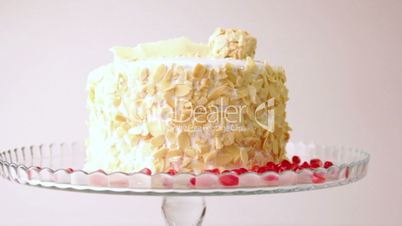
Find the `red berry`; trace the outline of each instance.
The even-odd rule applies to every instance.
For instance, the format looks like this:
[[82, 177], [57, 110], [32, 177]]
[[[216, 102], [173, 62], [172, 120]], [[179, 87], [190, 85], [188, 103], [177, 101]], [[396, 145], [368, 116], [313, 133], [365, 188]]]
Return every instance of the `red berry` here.
[[295, 164], [300, 164], [301, 160], [299, 156], [296, 155], [292, 157], [292, 162]]
[[253, 165], [255, 166], [252, 166], [251, 171], [255, 172], [259, 172], [257, 171], [261, 168], [257, 165]]
[[74, 169], [70, 168], [68, 168], [66, 169], [67, 173], [73, 173], [74, 171]]
[[324, 168], [328, 169], [329, 168], [334, 165], [333, 164], [331, 161], [326, 161], [324, 164]]
[[217, 168], [213, 168], [215, 169], [209, 169], [204, 171], [207, 172], [215, 174], [220, 174], [220, 170]]
[[314, 168], [312, 169], [322, 167], [322, 161], [319, 159], [312, 159], [311, 158], [310, 163], [311, 168]]
[[311, 168], [310, 167], [309, 163], [305, 161], [306, 162], [302, 162], [304, 163], [300, 166], [300, 168], [305, 169]]
[[238, 176], [231, 174], [228, 174], [220, 176], [219, 181], [220, 179], [221, 184], [225, 186], [235, 186], [239, 184], [239, 180]]
[[268, 171], [268, 168], [266, 166], [262, 166], [261, 168], [260, 166], [257, 172], [259, 174], [261, 174]]
[[196, 178], [194, 177], [193, 176], [190, 180], [190, 184], [194, 186], [195, 186], [196, 182]]
[[221, 174], [225, 173], [229, 173], [231, 171], [227, 170], [225, 170], [221, 172], [223, 173]]
[[276, 169], [276, 164], [272, 162], [268, 162], [266, 165], [267, 171], [275, 171]]
[[172, 175], [172, 176], [176, 174], [177, 172], [177, 171], [173, 169], [169, 169], [167, 173], [170, 175]]
[[275, 167], [277, 168], [274, 170], [278, 173], [280, 173], [286, 170], [286, 168], [279, 164]]
[[280, 162], [280, 166], [281, 166], [286, 169], [289, 169], [291, 165], [291, 164], [288, 160], [284, 159], [286, 160], [282, 160], [281, 164]]
[[239, 169], [233, 169], [232, 172], [233, 170], [236, 174], [240, 175], [248, 172], [248, 170], [244, 168], [237, 168]]
[[152, 174], [152, 172], [149, 168], [145, 168], [140, 171], [141, 172], [145, 174], [150, 175]]

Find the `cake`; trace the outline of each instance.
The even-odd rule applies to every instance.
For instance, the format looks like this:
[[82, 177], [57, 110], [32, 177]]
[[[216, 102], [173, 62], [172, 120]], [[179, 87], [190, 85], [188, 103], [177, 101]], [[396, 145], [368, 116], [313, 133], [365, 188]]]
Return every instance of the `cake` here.
[[195, 43], [185, 38], [179, 38], [162, 41], [140, 44], [135, 47], [112, 47], [114, 58], [113, 62], [98, 68], [90, 73], [87, 85], [88, 92], [87, 107], [89, 114], [88, 124], [89, 134], [86, 141], [87, 157], [85, 168], [89, 171], [101, 169], [107, 172], [133, 172], [149, 169], [154, 173], [171, 171], [197, 173], [207, 170], [216, 169], [222, 170], [242, 167], [247, 168], [257, 165], [263, 165], [270, 161], [279, 162], [286, 159], [285, 146], [289, 138], [289, 128], [286, 118], [286, 103], [288, 99], [288, 91], [285, 85], [286, 78], [283, 68], [274, 68], [267, 63], [255, 60], [256, 39], [246, 32], [238, 29], [228, 29], [218, 28], [210, 37], [207, 44]]

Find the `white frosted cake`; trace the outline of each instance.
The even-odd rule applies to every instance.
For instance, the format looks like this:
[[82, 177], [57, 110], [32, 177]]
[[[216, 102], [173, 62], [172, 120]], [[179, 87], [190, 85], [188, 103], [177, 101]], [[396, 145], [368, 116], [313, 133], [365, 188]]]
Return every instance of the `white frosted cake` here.
[[285, 146], [289, 138], [289, 127], [286, 121], [285, 109], [288, 98], [284, 71], [253, 59], [257, 40], [242, 30], [220, 28], [215, 31], [207, 44], [194, 43], [184, 38], [141, 44], [136, 47], [113, 47], [114, 61], [95, 70], [89, 76], [87, 87], [89, 92], [87, 107], [89, 112], [86, 169], [90, 171], [101, 169], [107, 172], [115, 171], [134, 172], [147, 168], [154, 172], [165, 172], [171, 169], [180, 172], [190, 172], [197, 173], [216, 168], [222, 170], [242, 167], [249, 168], [255, 165], [262, 165], [269, 161], [279, 162], [285, 158]]

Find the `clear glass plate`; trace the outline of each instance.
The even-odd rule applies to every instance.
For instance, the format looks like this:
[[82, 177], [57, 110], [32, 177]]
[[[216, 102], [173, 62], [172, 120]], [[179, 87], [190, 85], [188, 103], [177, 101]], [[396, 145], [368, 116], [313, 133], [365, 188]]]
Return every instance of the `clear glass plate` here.
[[[18, 183], [38, 187], [84, 192], [135, 195], [157, 195], [165, 197], [162, 206], [166, 221], [168, 225], [201, 225], [202, 219], [205, 213], [205, 202], [202, 196], [269, 194], [302, 191], [320, 189], [343, 185], [360, 180], [366, 175], [370, 155], [361, 150], [353, 148], [289, 142], [287, 146], [287, 154], [289, 158], [295, 155], [299, 156], [303, 162], [314, 158], [318, 158], [324, 161], [329, 160], [335, 164], [328, 168], [304, 169], [296, 173], [291, 170], [279, 173], [273, 172], [268, 172], [261, 174], [250, 172], [239, 175], [233, 173], [220, 174], [206, 173], [195, 175], [184, 173], [173, 175], [162, 173], [150, 175], [140, 172], [129, 173], [119, 172], [106, 173], [102, 171], [89, 172], [83, 171], [86, 155], [83, 142], [75, 142], [23, 147], [0, 152], [0, 175], [5, 178]], [[234, 185], [229, 185], [224, 181], [228, 174], [237, 181]], [[196, 196], [190, 199], [182, 196]]]

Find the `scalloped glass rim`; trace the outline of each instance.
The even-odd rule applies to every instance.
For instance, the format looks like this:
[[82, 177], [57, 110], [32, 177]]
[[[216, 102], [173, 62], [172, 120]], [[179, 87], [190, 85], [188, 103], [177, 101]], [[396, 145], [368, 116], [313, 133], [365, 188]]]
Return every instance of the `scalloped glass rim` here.
[[[250, 172], [240, 175], [229, 173], [217, 175], [208, 172], [197, 175], [186, 173], [179, 173], [175, 175], [170, 175], [166, 173], [159, 173], [150, 175], [140, 172], [129, 173], [119, 172], [106, 173], [101, 171], [88, 172], [81, 170], [85, 161], [85, 149], [82, 142], [75, 142], [71, 143], [65, 143], [23, 147], [0, 152], [0, 175], [7, 179], [21, 184], [73, 191], [138, 195], [228, 195], [235, 195], [291, 192], [320, 189], [347, 184], [362, 179], [366, 174], [370, 155], [365, 152], [356, 148], [341, 147], [289, 142], [287, 146], [287, 156], [299, 155], [304, 161], [316, 158], [333, 161], [335, 165], [329, 168], [305, 169], [297, 173], [290, 170], [279, 173], [273, 172], [268, 172], [261, 174]], [[230, 186], [220, 180], [227, 174], [233, 174], [238, 181], [234, 186]], [[77, 169], [72, 172], [70, 168]]]

